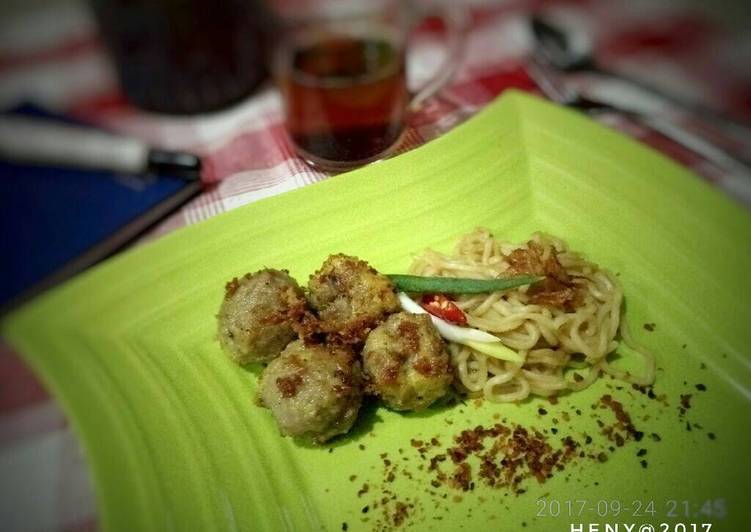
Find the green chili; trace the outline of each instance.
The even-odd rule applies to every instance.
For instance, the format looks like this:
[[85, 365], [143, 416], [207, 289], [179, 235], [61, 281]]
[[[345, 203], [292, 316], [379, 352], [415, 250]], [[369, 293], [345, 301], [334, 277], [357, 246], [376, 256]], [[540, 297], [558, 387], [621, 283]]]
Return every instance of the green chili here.
[[387, 276], [394, 282], [399, 291], [414, 293], [468, 294], [487, 293], [505, 290], [538, 282], [542, 277], [525, 275], [503, 278], [487, 279], [453, 278], [391, 274]]

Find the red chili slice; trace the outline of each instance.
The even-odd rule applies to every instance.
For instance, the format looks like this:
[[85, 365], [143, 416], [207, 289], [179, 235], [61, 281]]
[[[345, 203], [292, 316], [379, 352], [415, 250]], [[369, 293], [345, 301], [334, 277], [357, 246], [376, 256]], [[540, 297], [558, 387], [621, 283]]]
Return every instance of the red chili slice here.
[[466, 325], [467, 321], [466, 316], [461, 309], [443, 294], [426, 294], [422, 296], [420, 305], [429, 313], [449, 322], [460, 325]]

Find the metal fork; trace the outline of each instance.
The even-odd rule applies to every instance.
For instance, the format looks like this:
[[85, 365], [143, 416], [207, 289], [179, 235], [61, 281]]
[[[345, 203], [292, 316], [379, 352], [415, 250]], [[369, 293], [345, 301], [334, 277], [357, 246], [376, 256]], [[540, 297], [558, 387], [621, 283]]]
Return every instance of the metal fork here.
[[561, 74], [552, 67], [532, 56], [527, 65], [527, 72], [543, 93], [547, 97], [557, 103], [580, 110], [588, 114], [595, 115], [602, 113], [609, 112], [623, 115], [629, 118], [638, 120], [643, 117], [642, 113], [618, 107], [606, 102], [595, 100], [581, 94], [575, 87], [566, 83]]
[[751, 134], [751, 125], [739, 121], [708, 107], [697, 101], [689, 101], [673, 93], [661, 89], [641, 79], [603, 68], [595, 59], [595, 51], [590, 40], [584, 38], [585, 46], [573, 46], [573, 42], [582, 36], [572, 29], [538, 14], [531, 16], [529, 21], [531, 33], [535, 40], [534, 55], [542, 60], [546, 61], [560, 72], [588, 72], [607, 79], [619, 80], [654, 95], [673, 106], [676, 106], [698, 117], [703, 121], [733, 138], [744, 138]]
[[550, 66], [532, 56], [526, 68], [529, 75], [546, 97], [555, 102], [594, 116], [605, 113], [616, 113], [658, 132], [703, 157], [725, 171], [727, 176], [719, 185], [751, 207], [751, 164], [745, 162], [732, 156], [708, 141], [683, 129], [666, 119], [618, 107], [610, 103], [596, 100], [583, 95]]

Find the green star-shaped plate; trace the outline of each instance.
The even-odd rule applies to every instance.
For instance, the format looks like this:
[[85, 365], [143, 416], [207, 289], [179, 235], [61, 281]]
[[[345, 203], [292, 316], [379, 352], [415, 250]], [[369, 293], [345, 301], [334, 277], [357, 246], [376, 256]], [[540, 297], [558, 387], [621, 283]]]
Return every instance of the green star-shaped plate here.
[[[92, 470], [103, 529], [124, 531], [209, 530], [324, 530], [389, 528], [396, 502], [407, 501], [405, 526], [416, 529], [569, 530], [569, 522], [715, 522], [715, 530], [740, 530], [748, 526], [751, 461], [747, 448], [751, 431], [751, 217], [697, 177], [658, 153], [574, 113], [521, 93], [509, 92], [473, 118], [441, 138], [411, 152], [305, 188], [254, 203], [127, 252], [57, 288], [8, 317], [2, 329], [60, 401], [82, 441]], [[603, 378], [585, 392], [562, 397], [556, 405], [534, 399], [519, 405], [473, 404], [437, 408], [419, 415], [402, 415], [369, 405], [352, 434], [320, 449], [280, 437], [269, 412], [253, 404], [258, 371], [234, 366], [221, 352], [215, 338], [215, 317], [228, 278], [265, 267], [287, 268], [302, 284], [330, 253], [342, 252], [362, 257], [382, 272], [405, 272], [413, 255], [428, 246], [449, 251], [459, 235], [483, 225], [505, 240], [522, 241], [539, 229], [565, 238], [572, 247], [619, 274], [626, 293], [627, 314], [637, 339], [651, 348], [658, 360], [656, 395], [666, 394], [662, 402]], [[581, 458], [543, 484], [525, 480], [526, 493], [517, 496], [481, 485], [466, 493], [429, 485], [432, 478], [410, 440], [438, 436], [445, 448], [459, 429], [503, 420], [544, 429], [552, 440], [567, 434], [583, 442], [583, 432], [596, 436], [591, 450], [606, 449], [607, 462]], [[610, 451], [592, 416], [607, 418], [608, 411], [590, 408], [606, 392], [622, 402], [646, 437]], [[383, 452], [398, 466], [395, 482], [384, 481]], [[654, 514], [634, 515], [633, 501], [654, 502]], [[603, 501], [618, 501], [624, 510], [599, 517]], [[690, 411], [679, 414], [680, 394], [692, 393]], [[384, 488], [397, 497], [383, 505]]]

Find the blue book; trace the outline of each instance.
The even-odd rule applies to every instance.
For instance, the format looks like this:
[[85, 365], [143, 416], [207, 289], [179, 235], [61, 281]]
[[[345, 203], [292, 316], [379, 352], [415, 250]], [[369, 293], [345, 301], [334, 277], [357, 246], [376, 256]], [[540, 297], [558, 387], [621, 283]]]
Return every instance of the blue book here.
[[167, 176], [124, 176], [105, 171], [23, 165], [0, 160], [0, 231], [2, 236], [3, 264], [0, 279], [0, 312], [4, 312], [44, 290], [68, 278], [114, 253], [201, 191], [200, 182]]

